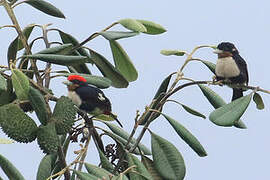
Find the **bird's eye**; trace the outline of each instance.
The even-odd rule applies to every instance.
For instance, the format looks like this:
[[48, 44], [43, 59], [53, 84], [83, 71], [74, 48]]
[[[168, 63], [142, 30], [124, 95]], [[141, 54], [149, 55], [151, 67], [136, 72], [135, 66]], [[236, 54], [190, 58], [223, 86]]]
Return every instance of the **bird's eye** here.
[[236, 51], [236, 48], [234, 48], [233, 47], [232, 52]]

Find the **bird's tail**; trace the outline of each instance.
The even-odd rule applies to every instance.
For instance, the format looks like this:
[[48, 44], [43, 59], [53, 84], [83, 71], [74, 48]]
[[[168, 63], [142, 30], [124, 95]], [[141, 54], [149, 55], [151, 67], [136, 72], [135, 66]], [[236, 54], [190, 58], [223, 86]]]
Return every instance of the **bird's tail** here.
[[233, 92], [232, 101], [233, 101], [243, 96], [243, 90], [242, 89], [234, 88], [233, 87]]

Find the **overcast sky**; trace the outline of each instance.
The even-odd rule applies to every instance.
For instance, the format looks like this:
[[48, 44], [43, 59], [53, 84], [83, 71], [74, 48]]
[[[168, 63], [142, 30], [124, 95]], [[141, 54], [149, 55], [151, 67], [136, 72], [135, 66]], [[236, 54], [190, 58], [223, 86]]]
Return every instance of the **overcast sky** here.
[[[123, 18], [132, 18], [150, 20], [162, 25], [167, 29], [166, 33], [156, 36], [142, 34], [136, 37], [119, 41], [131, 58], [139, 73], [139, 78], [126, 89], [111, 88], [104, 90], [106, 95], [111, 99], [114, 111], [122, 122], [125, 130], [130, 132], [133, 126], [136, 109], [143, 111], [145, 106], [149, 104], [162, 80], [170, 73], [178, 70], [184, 61], [184, 57], [166, 57], [159, 53], [161, 49], [178, 49], [190, 51], [196, 46], [204, 44], [216, 45], [222, 41], [229, 41], [234, 43], [247, 63], [250, 77], [250, 85], [257, 86], [270, 90], [269, 77], [269, 69], [270, 63], [268, 58], [270, 25], [269, 20], [270, 14], [269, 7], [270, 3], [266, 0], [252, 1], [239, 0], [217, 1], [206, 0], [202, 1], [191, 0], [187, 1], [156, 1], [152, 0], [144, 1], [140, 0], [127, 2], [123, 0], [113, 1], [55, 1], [49, 0], [65, 14], [66, 19], [54, 18], [40, 12], [25, 4], [15, 7], [15, 13], [22, 28], [31, 23], [44, 24], [53, 23], [53, 27], [59, 28], [66, 32], [71, 34], [81, 41], [93, 33], [101, 30], [112, 23]], [[186, 180], [213, 180], [242, 179], [249, 180], [270, 178], [269, 164], [270, 160], [269, 154], [270, 150], [269, 140], [270, 136], [269, 128], [270, 124], [269, 117], [270, 95], [261, 93], [267, 108], [261, 111], [256, 109], [255, 105], [252, 101], [242, 118], [248, 128], [244, 130], [233, 128], [225, 128], [216, 126], [207, 119], [198, 118], [187, 113], [177, 105], [172, 103], [165, 106], [164, 112], [180, 122], [197, 137], [208, 153], [208, 157], [198, 157], [176, 134], [165, 119], [160, 118], [150, 126], [151, 130], [172, 142], [179, 150], [183, 156], [187, 167]], [[38, 165], [44, 155], [39, 149], [36, 141], [29, 144], [0, 145], [0, 154], [8, 158], [22, 173], [26, 179], [35, 179]], [[175, 95], [174, 99], [195, 109], [208, 116], [213, 109], [198, 88], [195, 86], [187, 88]], [[198, 80], [211, 80], [213, 75], [201, 63], [195, 62], [189, 64], [184, 72], [185, 76]], [[0, 29], [1, 49], [0, 54], [1, 64], [6, 64], [6, 54], [9, 43], [16, 37], [16, 32], [9, 29]], [[108, 42], [100, 38], [86, 44], [112, 60]], [[215, 63], [217, 58], [211, 49], [201, 49], [195, 56]], [[227, 87], [214, 87], [213, 89], [217, 92], [229, 103], [233, 91]], [[65, 94], [64, 85], [60, 83], [64, 78], [52, 81], [52, 88], [58, 97]], [[11, 23], [2, 7], [0, 7], [0, 26]], [[89, 155], [87, 162], [97, 164], [98, 158]], [[150, 147], [149, 133], [143, 139], [144, 143]], [[52, 41], [57, 34], [51, 33], [50, 36]], [[74, 144], [72, 149], [79, 149], [78, 144]], [[32, 38], [38, 35], [39, 31], [35, 31]], [[41, 46], [34, 51], [42, 50], [45, 46]], [[1, 131], [0, 138], [6, 137]], [[71, 151], [69, 157], [74, 158]], [[0, 177], [4, 173], [0, 171]]]

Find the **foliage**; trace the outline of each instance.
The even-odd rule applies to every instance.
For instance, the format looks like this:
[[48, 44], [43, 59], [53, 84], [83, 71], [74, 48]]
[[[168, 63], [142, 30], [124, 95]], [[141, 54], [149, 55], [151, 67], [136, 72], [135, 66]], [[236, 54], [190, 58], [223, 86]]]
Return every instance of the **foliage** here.
[[[240, 128], [247, 128], [240, 118], [249, 106], [252, 98], [258, 109], [264, 109], [264, 104], [262, 98], [257, 91], [266, 91], [256, 87], [238, 85], [253, 91], [249, 94], [228, 104], [216, 93], [204, 84], [219, 85], [216, 81], [196, 81], [183, 75], [183, 70], [187, 64], [193, 61], [199, 61], [214, 73], [216, 64], [207, 61], [192, 57], [195, 52], [203, 48], [215, 49], [215, 46], [196, 46], [191, 53], [180, 50], [162, 50], [161, 54], [168, 56], [173, 55], [179, 58], [187, 57], [177, 72], [170, 73], [161, 83], [152, 100], [141, 115], [137, 113], [133, 130], [130, 134], [117, 126], [110, 123], [111, 119], [99, 116], [90, 118], [76, 107], [72, 103], [68, 98], [63, 96], [59, 98], [55, 97], [50, 87], [52, 78], [66, 77], [72, 74], [77, 74], [86, 78], [88, 84], [101, 88], [127, 88], [131, 82], [137, 81], [138, 75], [137, 69], [123, 47], [119, 44], [118, 39], [134, 37], [142, 33], [150, 35], [156, 35], [166, 32], [165, 28], [158, 24], [147, 20], [129, 19], [120, 19], [99, 32], [92, 33], [86, 40], [80, 42], [70, 34], [61, 29], [49, 28], [50, 24], [43, 25], [31, 24], [26, 26], [22, 31], [12, 10], [18, 5], [26, 4], [48, 15], [59, 18], [65, 18], [64, 14], [52, 4], [42, 0], [9, 1], [1, 0], [1, 4], [5, 9], [18, 33], [17, 37], [9, 44], [7, 55], [7, 65], [0, 65], [0, 125], [4, 133], [15, 141], [0, 139], [2, 143], [9, 143], [18, 142], [27, 143], [36, 140], [40, 148], [45, 154], [39, 165], [36, 179], [50, 179], [63, 176], [67, 179], [74, 179], [76, 175], [81, 179], [147, 179], [184, 179], [186, 172], [186, 167], [184, 159], [178, 149], [170, 142], [151, 131], [149, 125], [158, 121], [158, 117], [165, 118], [178, 136], [200, 157], [207, 156], [207, 152], [197, 138], [179, 122], [163, 112], [163, 107], [169, 102], [173, 102], [179, 105], [188, 113], [200, 118], [207, 118], [202, 113], [180, 102], [169, 98], [184, 88], [196, 84], [205, 97], [215, 109], [208, 118], [215, 124], [221, 126], [234, 126]], [[101, 35], [109, 43], [113, 59], [113, 63], [101, 54], [83, 45]], [[0, 154], [0, 166], [10, 179], [24, 179], [18, 170], [4, 157]], [[77, 143], [79, 136], [84, 144], [80, 149], [74, 153], [78, 156], [71, 162], [67, 162], [65, 158], [71, 142]], [[100, 167], [84, 162], [88, 148], [97, 148], [100, 159]], [[140, 142], [147, 129], [151, 135], [151, 150]], [[32, 48], [38, 39], [42, 39], [46, 48], [32, 53]], [[60, 42], [48, 41], [48, 34], [51, 30], [58, 33]], [[40, 37], [30, 38], [33, 28], [40, 28], [43, 33]], [[103, 145], [102, 136], [109, 136], [114, 143]], [[98, 120], [106, 124], [106, 128], [95, 126], [93, 120]], [[128, 31], [119, 31], [109, 30], [118, 24]], [[94, 65], [103, 76], [91, 74], [93, 66], [88, 65]], [[34, 121], [27, 113], [35, 112], [38, 122]], [[56, 71], [52, 70], [52, 64], [59, 65], [62, 70]], [[142, 127], [138, 137], [133, 138], [138, 126]], [[89, 147], [90, 140], [94, 141], [95, 147]], [[88, 172], [81, 172], [83, 164]], [[57, 102], [53, 107], [48, 102]], [[74, 166], [72, 174], [70, 168]], [[76, 117], [77, 112], [81, 117]]]

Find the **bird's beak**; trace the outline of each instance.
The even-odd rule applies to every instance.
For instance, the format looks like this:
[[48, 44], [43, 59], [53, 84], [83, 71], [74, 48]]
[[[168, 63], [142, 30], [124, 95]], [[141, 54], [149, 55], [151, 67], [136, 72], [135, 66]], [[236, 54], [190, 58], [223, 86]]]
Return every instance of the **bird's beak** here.
[[217, 49], [212, 52], [216, 54], [220, 54], [224, 53], [224, 51]]
[[62, 83], [68, 86], [72, 85], [73, 83], [69, 81], [63, 81]]

